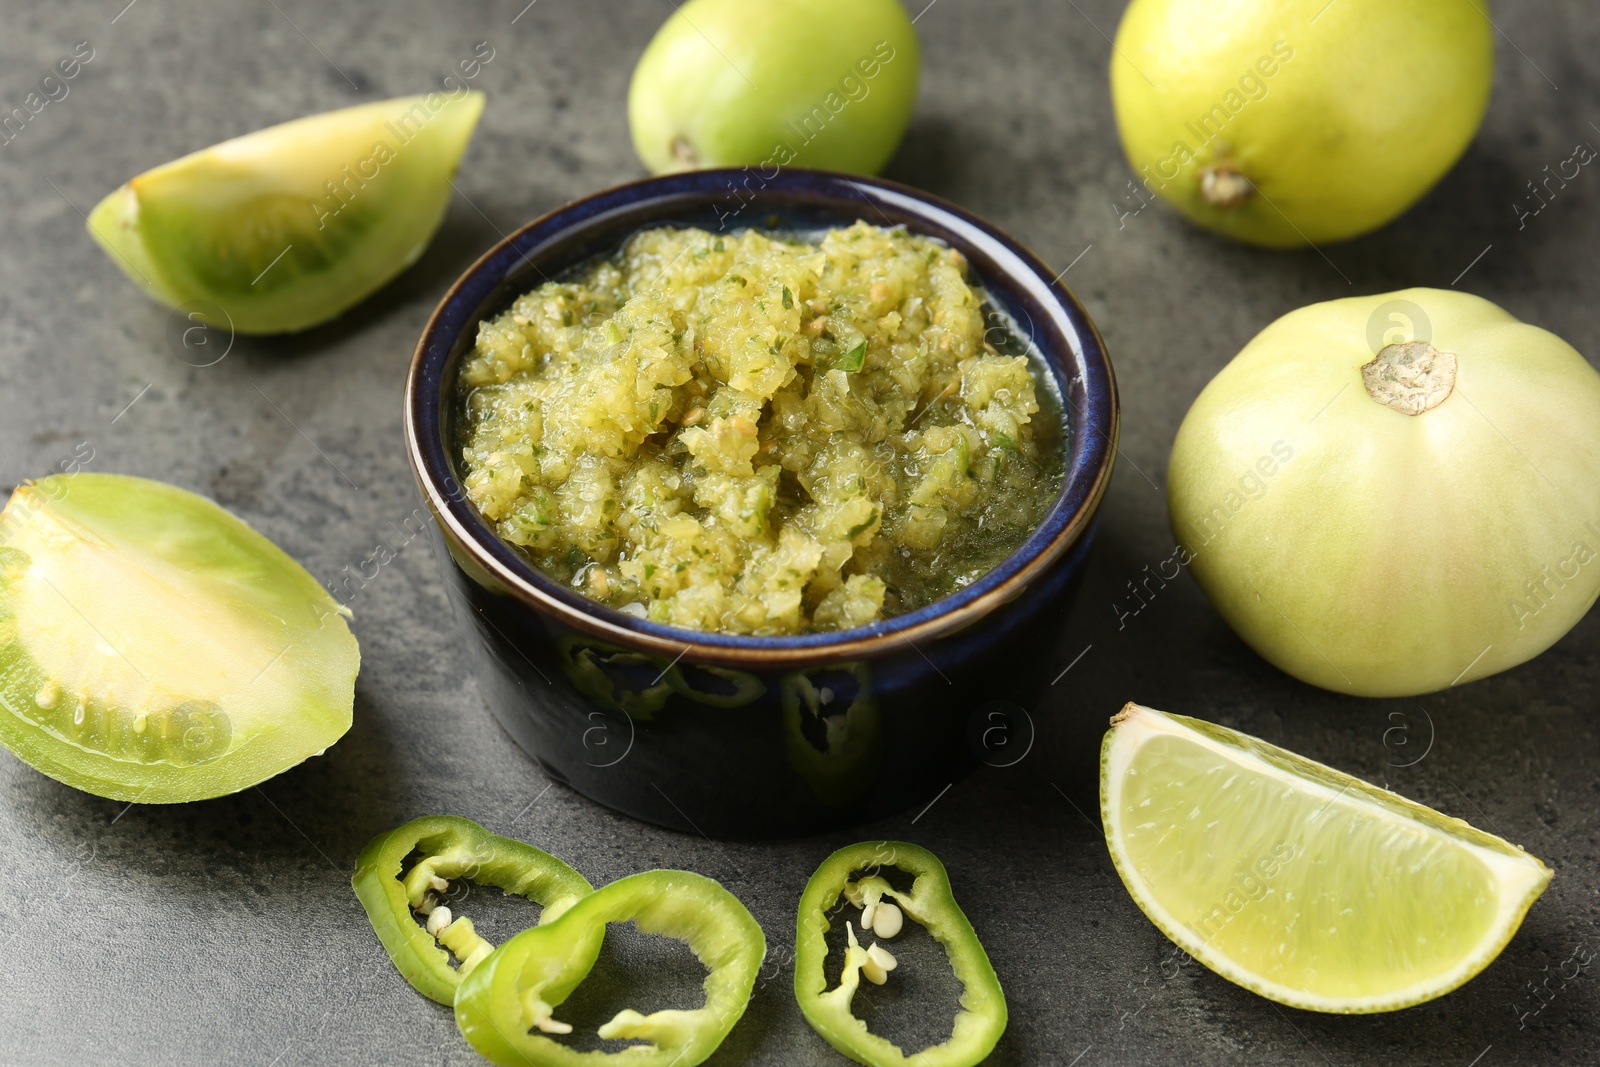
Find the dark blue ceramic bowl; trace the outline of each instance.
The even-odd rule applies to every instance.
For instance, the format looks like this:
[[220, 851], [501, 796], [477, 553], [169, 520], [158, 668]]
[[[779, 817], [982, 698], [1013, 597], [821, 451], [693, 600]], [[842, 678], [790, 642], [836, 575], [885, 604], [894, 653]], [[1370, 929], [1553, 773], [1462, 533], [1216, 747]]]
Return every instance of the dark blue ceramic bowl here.
[[[1110, 478], [1118, 429], [1116, 387], [1102, 341], [1082, 307], [1051, 270], [1015, 241], [959, 207], [889, 182], [799, 169], [767, 177], [748, 171], [712, 170], [643, 180], [592, 195], [536, 220], [493, 248], [450, 290], [424, 331], [407, 378], [405, 425], [411, 462], [448, 554], [447, 583], [472, 638], [484, 694], [503, 728], [555, 778], [613, 809], [672, 828], [734, 838], [788, 835], [862, 821], [925, 803], [984, 759], [1003, 763], [1032, 737], [1026, 715], [1058, 667], [1048, 654], [1092, 535], [1094, 515]], [[995, 304], [1021, 327], [1055, 380], [1069, 464], [1058, 498], [1040, 528], [993, 572], [955, 594], [914, 612], [851, 631], [766, 638], [706, 633], [659, 625], [610, 609], [543, 575], [493, 532], [460, 490], [454, 436], [456, 372], [481, 320], [502, 312], [517, 295], [597, 255], [613, 253], [637, 230], [667, 224], [729, 231], [752, 227], [807, 231], [850, 224], [859, 219], [933, 236], [962, 251]]]

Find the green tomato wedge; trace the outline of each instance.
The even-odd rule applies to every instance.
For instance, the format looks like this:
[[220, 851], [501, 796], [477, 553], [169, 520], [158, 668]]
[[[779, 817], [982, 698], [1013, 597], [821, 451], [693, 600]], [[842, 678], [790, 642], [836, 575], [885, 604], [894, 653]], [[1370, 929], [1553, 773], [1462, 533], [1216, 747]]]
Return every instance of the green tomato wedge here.
[[915, 103], [920, 72], [920, 50], [912, 23], [899, 0], [787, 0], [781, 3], [757, 3], [746, 0], [688, 0], [669, 18], [644, 52], [633, 75], [629, 97], [630, 130], [640, 159], [654, 174], [701, 167], [813, 167], [874, 174], [889, 161], [907, 129]]
[[330, 320], [381, 288], [421, 255], [442, 221], [452, 192], [451, 180], [486, 103], [482, 93], [430, 94], [369, 104], [303, 118], [230, 140], [143, 173], [105, 198], [89, 216], [88, 230], [126, 274], [159, 303], [182, 309], [213, 326], [252, 335], [301, 331]]
[[1301, 1009], [1334, 1013], [1375, 1013], [1407, 1007], [1444, 995], [1474, 977], [1503, 950], [1552, 876], [1548, 867], [1513, 844], [1343, 773], [1224, 727], [1131, 704], [1114, 718], [1101, 750], [1101, 806], [1108, 847], [1119, 874], [1141, 910], [1184, 951], [1223, 977], [1269, 999]]
[[168, 804], [217, 797], [250, 787], [323, 751], [349, 729], [360, 653], [337, 603], [303, 568], [265, 538], [211, 501], [168, 484], [129, 476], [77, 472], [19, 486], [0, 518], [0, 743], [31, 766], [71, 786], [109, 799]]

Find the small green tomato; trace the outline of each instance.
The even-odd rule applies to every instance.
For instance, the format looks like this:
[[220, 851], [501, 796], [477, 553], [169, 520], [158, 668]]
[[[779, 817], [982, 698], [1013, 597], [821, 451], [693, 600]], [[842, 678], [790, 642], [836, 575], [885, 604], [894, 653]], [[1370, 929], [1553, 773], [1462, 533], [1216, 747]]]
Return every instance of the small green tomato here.
[[1600, 594], [1600, 373], [1558, 336], [1519, 321], [1489, 301], [1458, 292], [1416, 289], [1316, 304], [1287, 314], [1259, 334], [1202, 392], [1179, 429], [1170, 462], [1169, 499], [1173, 528], [1192, 573], [1226, 620], [1261, 655], [1295, 677], [1330, 690], [1377, 697], [1416, 695], [1490, 675], [1532, 659], [1569, 631]]
[[1123, 144], [1137, 179], [1196, 223], [1239, 240], [1272, 247], [1292, 247], [1351, 238], [1382, 226], [1410, 207], [1450, 169], [1475, 135], [1487, 107], [1493, 75], [1493, 33], [1484, 2], [1464, 0], [1133, 0], [1120, 25], [1111, 62], [1112, 97]]
[[629, 96], [630, 127], [637, 152], [651, 173], [721, 166], [810, 167], [875, 174], [894, 153], [907, 128], [916, 97], [920, 66], [919, 46], [912, 24], [899, 0], [786, 0], [782, 3], [745, 0], [691, 0], [670, 17], [646, 49], [634, 73]]

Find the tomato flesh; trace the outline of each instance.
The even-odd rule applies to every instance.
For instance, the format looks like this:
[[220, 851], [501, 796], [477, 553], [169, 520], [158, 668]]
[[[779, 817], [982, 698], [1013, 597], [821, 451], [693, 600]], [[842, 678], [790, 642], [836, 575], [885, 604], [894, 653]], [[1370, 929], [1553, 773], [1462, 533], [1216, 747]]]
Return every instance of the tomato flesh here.
[[245, 789], [324, 750], [349, 729], [359, 657], [357, 644], [336, 602], [306, 571], [265, 538], [209, 500], [163, 483], [119, 475], [81, 473], [53, 476], [18, 488], [0, 522], [0, 743], [37, 769], [77, 788], [114, 799], [158, 803], [204, 799]]

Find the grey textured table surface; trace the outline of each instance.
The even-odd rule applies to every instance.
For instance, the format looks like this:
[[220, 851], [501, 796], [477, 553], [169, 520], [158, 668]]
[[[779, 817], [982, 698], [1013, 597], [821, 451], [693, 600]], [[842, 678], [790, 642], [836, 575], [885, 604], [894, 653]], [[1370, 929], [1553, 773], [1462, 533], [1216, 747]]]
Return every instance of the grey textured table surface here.
[[[1485, 129], [1460, 165], [1419, 207], [1383, 232], [1324, 253], [1271, 254], [1222, 243], [1157, 207], [1117, 220], [1129, 176], [1112, 125], [1105, 70], [1118, 1], [940, 0], [920, 17], [926, 75], [914, 129], [888, 174], [976, 209], [1062, 267], [1109, 341], [1125, 403], [1121, 459], [1086, 588], [1057, 650], [1062, 667], [1083, 655], [1033, 714], [1039, 737], [1026, 760], [961, 781], [931, 807], [863, 828], [860, 835], [910, 836], [942, 854], [1006, 984], [1013, 1016], [993, 1063], [1579, 1064], [1600, 1060], [1600, 974], [1557, 980], [1563, 961], [1600, 952], [1600, 784], [1596, 722], [1600, 621], [1595, 615], [1531, 665], [1415, 703], [1346, 699], [1302, 686], [1264, 665], [1232, 635], [1186, 577], [1119, 626], [1113, 605], [1126, 582], [1171, 551], [1161, 484], [1174, 430], [1196, 392], [1262, 325], [1303, 302], [1455, 279], [1464, 287], [1600, 356], [1600, 178], [1586, 171], [1519, 232], [1513, 204], [1541, 169], [1600, 139], [1600, 20], [1578, 0], [1498, 5], [1498, 84]], [[638, 175], [623, 106], [631, 65], [672, 4], [662, 0], [349, 3], [101, 0], [7, 6], [0, 24], [0, 104], [7, 111], [80, 39], [95, 49], [85, 72], [0, 153], [0, 476], [7, 487], [88, 446], [93, 469], [155, 476], [216, 497], [326, 579], [366, 558], [417, 506], [400, 445], [400, 383], [415, 337], [443, 289], [500, 234], [569, 199]], [[566, 855], [598, 883], [647, 866], [685, 866], [725, 880], [767, 929], [774, 955], [749, 1012], [713, 1064], [841, 1064], [803, 1024], [785, 964], [798, 892], [819, 858], [856, 834], [764, 844], [710, 842], [642, 826], [548, 783], [492, 722], [468, 673], [431, 551], [416, 541], [354, 603], [364, 659], [352, 732], [324, 756], [236, 797], [181, 807], [131, 807], [77, 793], [0, 754], [0, 850], [11, 872], [0, 901], [8, 958], [0, 976], [0, 1062], [11, 1064], [471, 1064], [447, 1011], [417, 997], [391, 970], [347, 886], [356, 852], [370, 836], [419, 813], [458, 812]], [[1498, 832], [1552, 863], [1557, 878], [1501, 959], [1460, 991], [1423, 1007], [1379, 1017], [1324, 1017], [1276, 1007], [1177, 957], [1120, 886], [1095, 819], [1095, 747], [1107, 717], [1129, 698], [1239, 726]], [[126, 177], [186, 152], [294, 116], [428, 88], [481, 40], [496, 51], [477, 83], [492, 97], [444, 227], [427, 256], [390, 288], [335, 325], [297, 339], [239, 343], [219, 365], [194, 369], [175, 357], [171, 317], [139, 295], [85, 236], [81, 213]], [[619, 937], [591, 999], [618, 1002], [625, 973], [651, 985], [641, 1008], [694, 996], [693, 960]], [[931, 962], [878, 1016], [882, 1028], [914, 1039], [917, 995], [940, 1026], [955, 1007]], [[474, 904], [492, 929], [515, 918], [482, 896]]]

